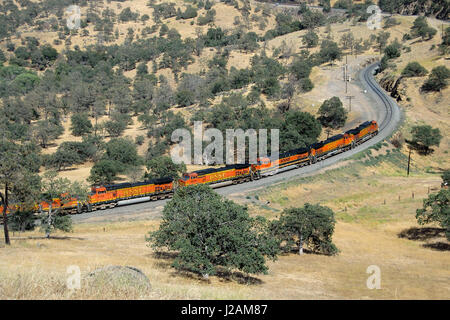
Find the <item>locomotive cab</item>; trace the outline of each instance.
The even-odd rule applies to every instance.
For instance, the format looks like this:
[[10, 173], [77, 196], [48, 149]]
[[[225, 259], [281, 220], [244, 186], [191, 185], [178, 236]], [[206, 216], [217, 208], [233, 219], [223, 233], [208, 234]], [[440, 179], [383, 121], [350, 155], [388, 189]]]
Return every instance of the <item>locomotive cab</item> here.
[[96, 195], [105, 194], [107, 191], [105, 187], [103, 186], [95, 186], [91, 188], [91, 193], [92, 195]]

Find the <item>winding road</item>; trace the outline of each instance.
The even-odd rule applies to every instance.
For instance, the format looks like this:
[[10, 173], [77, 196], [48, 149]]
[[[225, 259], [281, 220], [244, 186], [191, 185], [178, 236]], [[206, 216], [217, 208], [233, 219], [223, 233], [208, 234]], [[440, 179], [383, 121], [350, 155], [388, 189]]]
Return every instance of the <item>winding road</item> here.
[[[376, 119], [380, 127], [379, 134], [373, 138], [351, 150], [334, 156], [312, 165], [287, 171], [281, 172], [276, 175], [245, 183], [223, 187], [215, 190], [220, 194], [225, 196], [236, 195], [241, 195], [247, 192], [253, 191], [295, 178], [313, 175], [319, 171], [340, 161], [347, 159], [360, 152], [384, 140], [392, 134], [400, 122], [401, 118], [401, 110], [391, 97], [381, 88], [374, 78], [374, 73], [379, 64], [374, 63], [359, 71], [356, 82], [360, 89], [365, 91], [377, 116]], [[119, 206], [113, 209], [109, 209], [90, 212], [72, 216], [74, 223], [89, 222], [96, 222], [100, 220], [107, 220], [116, 219], [120, 216], [119, 220], [125, 220], [141, 213], [150, 212], [155, 212], [154, 217], [158, 219], [161, 209], [168, 200], [154, 201], [137, 203], [130, 205]], [[362, 119], [363, 121], [374, 119]]]

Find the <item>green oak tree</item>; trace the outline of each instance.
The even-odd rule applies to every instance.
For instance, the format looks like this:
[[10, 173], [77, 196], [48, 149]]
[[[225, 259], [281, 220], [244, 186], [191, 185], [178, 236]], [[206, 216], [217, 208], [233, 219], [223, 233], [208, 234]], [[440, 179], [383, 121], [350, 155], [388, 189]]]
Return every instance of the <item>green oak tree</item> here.
[[337, 254], [338, 250], [332, 242], [332, 237], [334, 230], [335, 220], [333, 211], [328, 207], [306, 203], [302, 208], [291, 208], [283, 210], [279, 219], [271, 222], [271, 229], [273, 233], [283, 245], [282, 249], [286, 252], [292, 251], [293, 246], [297, 246], [299, 255], [303, 254], [303, 248], [305, 244], [313, 252], [331, 255]]
[[319, 115], [318, 119], [323, 126], [329, 128], [336, 129], [340, 128], [344, 126], [347, 119], [348, 113], [344, 108], [342, 103], [340, 99], [336, 96], [324, 101], [318, 111]]
[[179, 252], [173, 263], [174, 267], [181, 270], [188, 270], [202, 275], [206, 278], [217, 273], [219, 266], [228, 270], [236, 269], [249, 274], [267, 273], [266, 257], [275, 260], [278, 253], [279, 243], [269, 234], [267, 221], [261, 217], [252, 218], [245, 207], [223, 198], [206, 185], [197, 185], [180, 188], [175, 192], [173, 199], [165, 205], [159, 230], [151, 232], [147, 239], [154, 248], [159, 249], [163, 248]]
[[430, 194], [427, 198], [423, 200], [423, 208], [416, 210], [416, 218], [419, 224], [422, 225], [435, 222], [445, 229], [446, 238], [450, 241], [450, 190], [446, 188], [442, 189], [437, 193]]
[[145, 179], [164, 178], [168, 177], [176, 179], [182, 175], [186, 171], [186, 167], [184, 163], [180, 164], [175, 164], [170, 157], [166, 156], [159, 156], [148, 161], [147, 166], [148, 172], [145, 173], [144, 177]]

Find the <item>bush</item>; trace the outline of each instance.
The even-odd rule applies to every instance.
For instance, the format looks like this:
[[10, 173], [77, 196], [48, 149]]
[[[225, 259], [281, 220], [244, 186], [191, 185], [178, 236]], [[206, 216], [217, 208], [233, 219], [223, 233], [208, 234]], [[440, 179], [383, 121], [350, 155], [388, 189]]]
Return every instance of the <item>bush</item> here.
[[140, 145], [139, 146], [143, 145], [144, 141], [145, 141], [145, 137], [142, 135], [138, 135], [137, 137], [136, 135], [135, 141], [136, 145]]
[[430, 91], [436, 91], [438, 92], [447, 87], [448, 83], [448, 79], [450, 76], [450, 70], [444, 66], [440, 66], [433, 68], [430, 75], [429, 76], [428, 80], [423, 84], [422, 89], [422, 90], [427, 92]]
[[342, 103], [338, 97], [332, 97], [331, 99], [325, 100], [321, 106], [318, 111], [319, 115], [318, 119], [323, 126], [334, 129], [340, 128], [344, 126], [347, 119], [348, 112], [344, 109]]
[[147, 162], [147, 166], [148, 172], [144, 175], [145, 179], [164, 178], [169, 177], [175, 179], [179, 178], [182, 174], [186, 172], [186, 166], [183, 164], [175, 164], [170, 157], [166, 156], [159, 156], [152, 159]]
[[428, 72], [424, 67], [417, 62], [410, 62], [403, 70], [401, 75], [405, 77], [418, 77], [425, 76]]
[[385, 20], [383, 28], [388, 28], [401, 24], [396, 18], [392, 17], [389, 17]]
[[424, 40], [429, 40], [433, 38], [433, 37], [437, 32], [437, 30], [429, 26], [427, 22], [426, 17], [422, 16], [418, 16], [415, 20], [412, 27], [411, 28], [411, 34], [415, 37], [420, 37]]
[[317, 46], [319, 41], [319, 38], [317, 34], [312, 30], [309, 30], [303, 37], [303, 42], [308, 48], [312, 48]]
[[92, 184], [96, 185], [100, 185], [109, 184], [113, 183], [116, 178], [117, 174], [121, 172], [123, 169], [122, 165], [118, 162], [113, 160], [103, 159], [98, 162], [91, 168], [90, 175], [88, 179]]
[[299, 254], [303, 253], [304, 244], [313, 252], [329, 255], [334, 255], [338, 253], [338, 250], [332, 242], [332, 236], [334, 232], [335, 220], [333, 211], [328, 207], [306, 203], [303, 207], [286, 209], [281, 214], [279, 220], [272, 221], [271, 228], [273, 233], [280, 243], [284, 244], [281, 248], [286, 252], [290, 252], [295, 244]]
[[185, 10], [181, 15], [180, 17], [183, 19], [189, 19], [197, 17], [197, 10], [193, 7], [189, 5], [188, 5]]
[[133, 13], [129, 7], [127, 7], [120, 12], [119, 16], [119, 20], [123, 22], [134, 21], [136, 21], [139, 16], [139, 13]]
[[111, 160], [116, 161], [126, 166], [134, 166], [139, 164], [140, 160], [137, 151], [136, 145], [131, 141], [127, 139], [121, 138], [115, 138], [106, 143], [105, 148], [106, 153], [104, 155], [103, 159]]
[[90, 133], [93, 131], [93, 127], [91, 122], [89, 119], [88, 114], [84, 113], [76, 113], [72, 115], [71, 120], [71, 131], [74, 136], [82, 136]]
[[267, 273], [266, 258], [275, 259], [278, 253], [278, 244], [276, 240], [269, 236], [266, 220], [261, 217], [254, 218], [250, 217], [246, 208], [222, 197], [213, 191], [210, 187], [203, 185], [197, 185], [177, 189], [172, 200], [167, 203], [164, 208], [162, 221], [158, 230], [149, 234], [148, 240], [156, 249], [165, 248], [179, 253], [171, 266], [181, 270], [188, 270], [202, 275], [206, 278], [217, 273], [218, 267], [223, 267], [230, 271], [234, 269], [253, 274], [262, 273]]
[[384, 51], [387, 58], [388, 59], [392, 59], [400, 57], [401, 53], [401, 45], [398, 41], [394, 41], [394, 42], [386, 47]]
[[112, 137], [118, 137], [122, 135], [127, 126], [127, 122], [123, 121], [108, 120], [110, 121], [106, 121], [103, 125], [107, 133]]
[[210, 9], [212, 10], [208, 10], [204, 16], [202, 16], [198, 17], [197, 22], [197, 24], [201, 26], [209, 24], [209, 23], [213, 23], [215, 18], [216, 12], [214, 9]]
[[419, 151], [427, 154], [431, 146], [439, 146], [442, 136], [438, 128], [433, 128], [429, 125], [418, 125], [420, 126], [415, 126], [411, 128], [412, 139], [411, 144]]

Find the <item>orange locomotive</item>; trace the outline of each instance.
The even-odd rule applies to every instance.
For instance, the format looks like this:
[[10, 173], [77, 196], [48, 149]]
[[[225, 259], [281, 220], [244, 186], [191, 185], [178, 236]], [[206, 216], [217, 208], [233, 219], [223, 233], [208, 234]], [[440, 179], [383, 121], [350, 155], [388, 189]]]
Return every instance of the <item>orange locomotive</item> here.
[[[82, 203], [75, 198], [66, 199], [65, 201], [58, 198], [54, 199], [52, 203], [52, 210], [61, 210], [66, 213], [78, 213], [94, 211], [100, 209], [112, 208], [117, 206], [118, 202], [126, 200], [147, 197], [151, 200], [163, 199], [172, 197], [174, 188], [172, 178], [165, 178], [133, 183], [125, 183], [102, 186], [95, 186], [91, 188], [91, 192], [86, 203]], [[42, 202], [34, 207], [35, 211], [40, 212], [48, 212], [50, 205], [46, 202]]]
[[[235, 184], [249, 181], [278, 173], [279, 169], [287, 169], [292, 166], [300, 167], [314, 163], [341, 152], [351, 149], [378, 134], [379, 127], [376, 121], [368, 121], [353, 129], [312, 145], [308, 148], [302, 148], [293, 150], [280, 154], [279, 157], [259, 158], [257, 164], [244, 164], [228, 165], [223, 167], [200, 170], [189, 173], [185, 173], [178, 183], [180, 187], [198, 184], [220, 184], [224, 182], [231, 182]], [[62, 195], [63, 201], [59, 198], [53, 199], [52, 210], [60, 209], [68, 213], [77, 213], [115, 207], [119, 201], [148, 197], [150, 201], [172, 197], [175, 187], [173, 178], [163, 178], [143, 182], [127, 183], [92, 187], [87, 203], [82, 203], [75, 198], [67, 198], [69, 195]], [[46, 201], [35, 206], [34, 211], [48, 211], [50, 206]], [[18, 204], [8, 207], [8, 213], [18, 210]]]
[[254, 175], [254, 171], [253, 167], [249, 164], [236, 164], [234, 165], [228, 165], [223, 167], [217, 168], [212, 168], [200, 170], [189, 173], [185, 173], [179, 181], [179, 185], [180, 187], [197, 184], [213, 184], [231, 181], [235, 184], [244, 182], [252, 180]]
[[258, 158], [258, 161], [256, 165], [254, 165], [254, 170], [257, 172], [256, 177], [260, 178], [264, 176], [273, 175], [277, 173], [281, 169], [291, 166], [302, 167], [302, 166], [310, 164], [309, 157], [308, 159], [309, 152], [309, 148], [300, 148], [302, 149], [297, 149], [280, 154], [278, 158], [272, 157], [268, 157]]
[[153, 200], [163, 199], [172, 197], [174, 188], [172, 178], [163, 178], [161, 179], [156, 179], [142, 182], [130, 183], [125, 183], [102, 186], [96, 186], [92, 187], [90, 196], [86, 206], [87, 211], [93, 211], [99, 209], [112, 208], [117, 206], [118, 202], [126, 200], [147, 197]]

